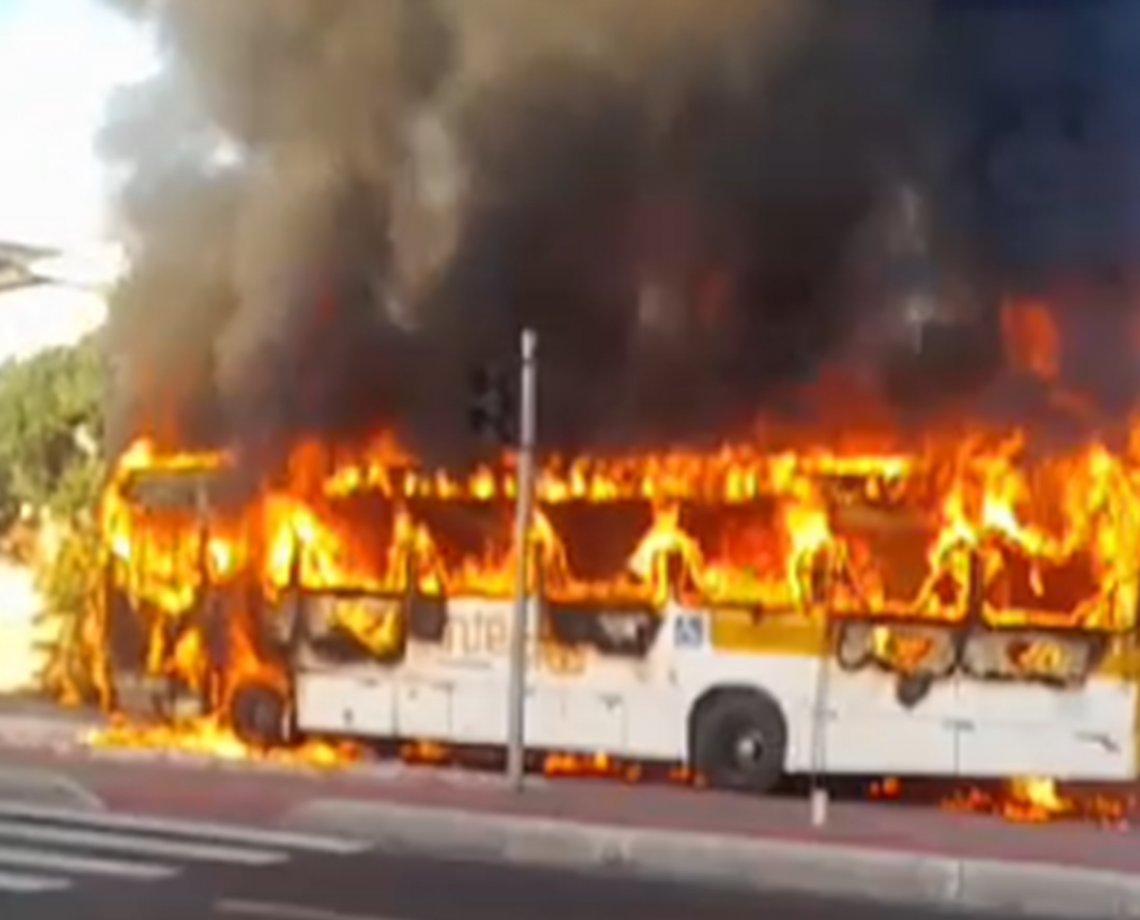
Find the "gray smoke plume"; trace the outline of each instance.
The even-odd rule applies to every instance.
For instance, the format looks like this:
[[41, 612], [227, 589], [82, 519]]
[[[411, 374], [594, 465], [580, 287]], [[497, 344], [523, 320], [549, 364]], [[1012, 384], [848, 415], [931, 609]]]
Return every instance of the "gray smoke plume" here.
[[[901, 0], [653, 0], [576, 0], [118, 0], [156, 25], [167, 63], [159, 77], [115, 102], [102, 144], [123, 179], [121, 204], [135, 265], [115, 304], [111, 343], [120, 367], [114, 427], [120, 438], [151, 431], [184, 444], [227, 442], [271, 463], [299, 433], [358, 435], [386, 425], [431, 459], [462, 460], [473, 446], [464, 411], [471, 368], [510, 360], [521, 326], [540, 332], [543, 443], [562, 449], [718, 439], [741, 429], [830, 362], [849, 359], [873, 368], [887, 392], [930, 400], [978, 390], [1001, 360], [996, 307], [1003, 296], [1075, 278], [1097, 284], [1129, 266], [1136, 232], [1137, 97], [1121, 29], [1136, 4], [1109, 0], [1079, 4]], [[894, 243], [908, 193], [924, 215], [912, 246]], [[1130, 390], [1131, 374], [1083, 381], [1095, 390]]]

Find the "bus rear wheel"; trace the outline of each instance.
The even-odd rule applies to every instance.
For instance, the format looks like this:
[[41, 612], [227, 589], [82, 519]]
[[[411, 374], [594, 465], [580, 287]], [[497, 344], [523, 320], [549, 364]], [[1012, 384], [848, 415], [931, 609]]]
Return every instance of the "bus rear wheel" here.
[[289, 709], [286, 700], [278, 690], [260, 683], [244, 683], [233, 692], [230, 708], [230, 718], [234, 731], [240, 740], [250, 745], [265, 748], [283, 745], [289, 741]]
[[787, 741], [787, 729], [782, 713], [775, 702], [760, 693], [728, 692], [712, 698], [696, 712], [693, 742], [693, 764], [712, 787], [762, 793], [772, 791], [783, 779]]

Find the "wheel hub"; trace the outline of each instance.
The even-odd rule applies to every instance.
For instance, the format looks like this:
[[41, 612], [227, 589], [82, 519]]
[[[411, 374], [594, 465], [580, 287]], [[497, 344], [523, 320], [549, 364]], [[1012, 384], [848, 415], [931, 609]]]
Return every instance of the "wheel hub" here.
[[751, 730], [740, 735], [735, 742], [733, 753], [738, 766], [742, 768], [750, 768], [756, 765], [763, 759], [766, 747], [764, 734], [757, 730]]

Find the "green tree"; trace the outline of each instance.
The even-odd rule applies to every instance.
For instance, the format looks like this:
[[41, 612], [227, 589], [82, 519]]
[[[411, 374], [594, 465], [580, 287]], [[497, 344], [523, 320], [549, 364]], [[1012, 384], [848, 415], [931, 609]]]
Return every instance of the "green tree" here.
[[103, 425], [104, 369], [98, 341], [92, 336], [75, 346], [52, 348], [34, 357], [0, 366], [0, 520], [12, 521], [22, 507], [68, 519], [95, 509], [104, 468], [100, 449]]

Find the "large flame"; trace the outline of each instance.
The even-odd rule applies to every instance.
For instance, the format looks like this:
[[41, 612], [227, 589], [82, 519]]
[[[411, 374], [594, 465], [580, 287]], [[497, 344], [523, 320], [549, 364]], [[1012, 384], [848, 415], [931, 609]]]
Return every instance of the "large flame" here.
[[[709, 603], [804, 609], [825, 601], [839, 614], [903, 615], [953, 620], [963, 612], [955, 597], [967, 576], [966, 553], [979, 557], [988, 589], [985, 616], [995, 625], [1027, 624], [1116, 631], [1128, 628], [1134, 619], [1140, 538], [1140, 464], [1131, 452], [1114, 453], [1100, 442], [1044, 459], [1030, 459], [1022, 434], [975, 434], [948, 448], [874, 454], [809, 450], [766, 453], [741, 444], [705, 455], [684, 452], [550, 462], [538, 475], [539, 504], [527, 551], [542, 561], [543, 591], [555, 598], [625, 599], [662, 602], [672, 594]], [[230, 461], [224, 454], [159, 453], [143, 441], [124, 454], [105, 496], [102, 521], [116, 586], [153, 617], [152, 668], [174, 667], [190, 678], [202, 650], [192, 642], [171, 650], [160, 647], [163, 621], [185, 617], [200, 600], [203, 587], [253, 576], [266, 597], [289, 589], [351, 588], [397, 593], [412, 585], [423, 594], [506, 596], [514, 589], [510, 514], [492, 515], [478, 545], [449, 545], [433, 525], [433, 508], [453, 505], [505, 511], [517, 488], [511, 459], [463, 477], [417, 469], [387, 436], [351, 459], [310, 442], [297, 447], [285, 478], [231, 506], [174, 501], [160, 508], [133, 498], [132, 488], [147, 477], [223, 473]], [[559, 508], [583, 505], [645, 515], [644, 530], [608, 573], [585, 572], [575, 564], [575, 542], [591, 539], [572, 522], [560, 533]], [[874, 546], [879, 512], [907, 514], [925, 538], [924, 571], [909, 593], [892, 586], [892, 559]], [[1089, 569], [1090, 589], [1073, 604], [1051, 601], [1049, 576], [1079, 563]], [[826, 596], [819, 595], [819, 573], [831, 575]], [[1025, 584], [1002, 584], [1017, 574]]]

